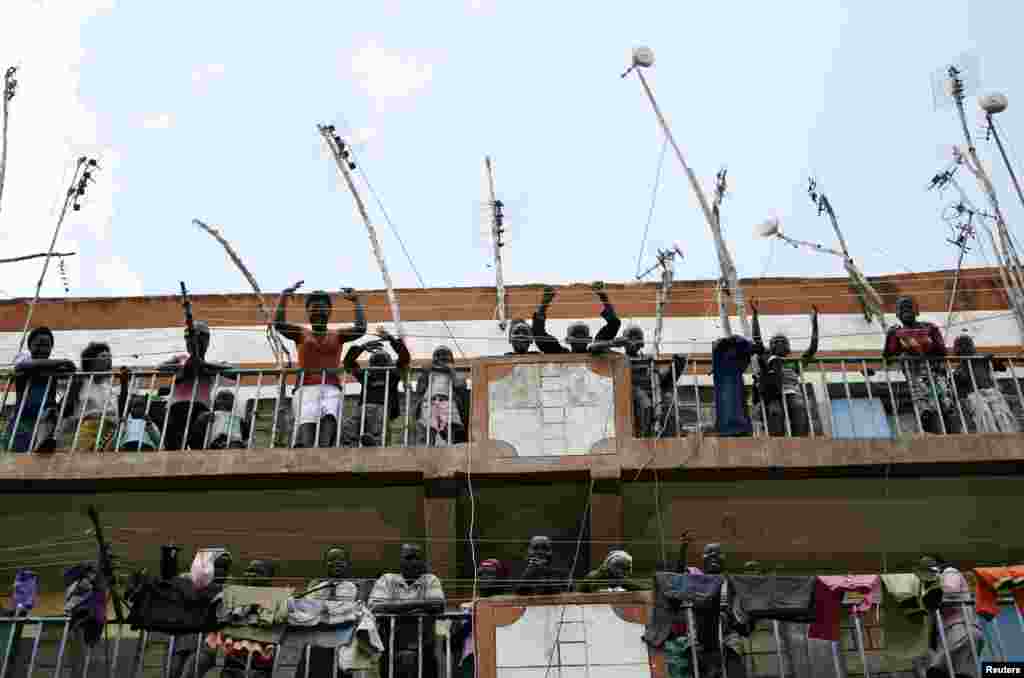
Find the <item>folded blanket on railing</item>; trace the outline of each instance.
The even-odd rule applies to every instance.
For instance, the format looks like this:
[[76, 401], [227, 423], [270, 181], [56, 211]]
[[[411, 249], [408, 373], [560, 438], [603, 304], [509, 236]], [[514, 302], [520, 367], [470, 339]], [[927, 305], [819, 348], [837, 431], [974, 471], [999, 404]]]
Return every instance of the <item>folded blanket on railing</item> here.
[[815, 621], [814, 596], [816, 577], [731, 575], [727, 578], [731, 591], [730, 603], [733, 614], [740, 624], [749, 624], [761, 619], [807, 623]]
[[200, 591], [195, 590], [192, 580], [186, 577], [179, 577], [169, 580], [161, 580], [146, 576], [140, 576], [133, 580], [130, 595], [131, 609], [127, 620], [133, 629], [178, 634], [210, 632], [220, 627], [216, 614], [219, 597], [219, 587], [209, 587]]
[[321, 625], [334, 626], [357, 621], [364, 606], [354, 601], [324, 600], [305, 598], [293, 598], [288, 600], [288, 625], [292, 627], [315, 627]]
[[278, 643], [285, 630], [288, 619], [289, 602], [295, 591], [291, 588], [255, 587], [230, 585], [224, 588], [217, 611], [217, 620], [227, 626], [224, 633], [236, 639], [245, 639], [268, 643]]

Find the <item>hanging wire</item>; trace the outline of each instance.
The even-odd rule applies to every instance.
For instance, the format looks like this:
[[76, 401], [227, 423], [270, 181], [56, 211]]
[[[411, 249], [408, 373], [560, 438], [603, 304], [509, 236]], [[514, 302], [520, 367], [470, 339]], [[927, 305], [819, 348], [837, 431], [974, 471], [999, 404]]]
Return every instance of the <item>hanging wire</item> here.
[[[422, 289], [429, 289], [426, 284], [403, 240], [378, 194], [375, 190], [365, 170], [365, 163], [357, 157], [355, 150], [350, 145], [348, 149], [357, 165], [357, 171], [363, 179], [368, 189], [381, 212], [385, 220], [398, 242]], [[459, 353], [465, 358], [465, 354], [458, 341], [445, 320], [441, 319]], [[342, 119], [347, 127], [352, 128], [343, 114]]]
[[657, 165], [656, 174], [652, 189], [651, 199], [646, 222], [644, 228], [637, 260], [635, 278], [640, 279], [641, 275], [642, 261], [645, 249], [650, 226], [654, 215], [664, 162], [669, 142], [667, 136], [662, 145]]

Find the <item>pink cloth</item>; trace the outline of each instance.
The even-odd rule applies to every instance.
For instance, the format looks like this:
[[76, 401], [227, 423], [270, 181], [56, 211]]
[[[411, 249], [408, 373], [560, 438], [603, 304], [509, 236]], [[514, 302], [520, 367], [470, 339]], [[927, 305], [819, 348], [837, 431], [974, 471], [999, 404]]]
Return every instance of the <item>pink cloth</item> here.
[[[965, 594], [970, 591], [966, 579], [960, 571], [952, 567], [948, 567], [941, 573], [941, 583], [944, 593], [958, 593]], [[941, 608], [941, 614], [944, 620], [944, 624], [947, 628], [952, 624], [963, 622], [963, 612], [960, 606]]]
[[864, 600], [851, 608], [859, 614], [863, 614], [881, 601], [881, 578], [877, 575], [818, 576], [815, 591], [815, 620], [808, 629], [808, 638], [838, 641], [840, 633], [840, 621], [843, 595], [847, 592], [857, 592], [865, 594]]

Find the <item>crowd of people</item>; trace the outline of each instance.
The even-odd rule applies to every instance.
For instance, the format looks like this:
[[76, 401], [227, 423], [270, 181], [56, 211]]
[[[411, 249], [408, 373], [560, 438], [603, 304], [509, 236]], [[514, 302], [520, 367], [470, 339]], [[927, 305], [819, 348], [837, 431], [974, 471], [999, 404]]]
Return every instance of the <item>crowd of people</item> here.
[[[8, 413], [2, 449], [18, 452], [66, 450], [158, 450], [245, 448], [251, 443], [257, 409], [240, 416], [234, 403], [238, 375], [235, 366], [206, 360], [212, 334], [208, 323], [196, 319], [186, 331], [187, 352], [172, 357], [157, 368], [173, 380], [163, 399], [137, 392], [131, 370], [114, 371], [109, 344], [93, 341], [81, 353], [80, 369], [71, 360], [53, 359], [54, 335], [47, 327], [37, 327], [28, 334], [27, 349], [14, 360], [15, 403]], [[444, 445], [467, 442], [471, 391], [464, 371], [457, 370], [451, 349], [443, 345], [435, 348], [430, 364], [411, 379], [411, 355], [403, 340], [378, 327], [375, 337], [357, 344], [368, 334], [364, 306], [354, 289], [342, 289], [342, 298], [354, 306], [355, 322], [337, 329], [328, 329], [333, 308], [330, 294], [317, 290], [305, 297], [306, 326], [287, 323], [286, 302], [300, 287], [302, 281], [284, 290], [274, 316], [273, 330], [296, 346], [300, 373], [290, 391], [291, 410], [275, 429], [291, 437], [284, 444], [295, 447], [374, 446], [387, 444]], [[914, 300], [905, 296], [897, 301], [898, 323], [888, 330], [881, 357], [901, 369], [920, 430], [930, 433], [962, 433], [968, 417], [975, 432], [1017, 432], [1018, 423], [993, 373], [1006, 369], [1005, 361], [979, 354], [970, 335], [957, 336], [952, 348], [957, 362], [948, 364], [946, 343], [938, 326], [919, 320]], [[769, 436], [807, 436], [813, 427], [803, 372], [818, 350], [818, 312], [812, 307], [810, 344], [799, 357], [792, 357], [789, 337], [777, 332], [764, 344], [755, 302], [752, 339], [735, 334], [715, 341], [712, 347], [714, 424], [704, 429], [722, 436], [752, 436], [751, 404]], [[688, 367], [687, 355], [675, 353], [666, 365], [644, 352], [645, 336], [641, 326], [631, 323], [624, 329], [602, 282], [591, 286], [602, 307], [603, 326], [595, 335], [582, 320], [568, 324], [564, 343], [546, 331], [547, 310], [556, 298], [555, 288], [546, 287], [531, 322], [518, 318], [509, 324], [510, 356], [533, 354], [603, 354], [621, 349], [630, 362], [635, 437], [681, 436], [677, 383]], [[360, 406], [354, 414], [345, 409], [345, 374], [360, 386]], [[749, 390], [743, 377], [753, 365], [754, 387]], [[283, 379], [279, 402], [286, 402]], [[364, 367], [358, 359], [369, 354]]]
[[[216, 666], [218, 654], [223, 654], [223, 678], [270, 678], [285, 647], [298, 657], [295, 676], [369, 678], [385, 675], [470, 678], [475, 675], [474, 602], [451, 609], [441, 580], [432, 570], [419, 543], [402, 543], [396, 569], [369, 580], [354, 578], [350, 546], [332, 544], [322, 555], [323, 574], [296, 591], [272, 560], [253, 559], [239, 576], [232, 576], [233, 555], [223, 547], [199, 549], [189, 570], [182, 573], [177, 545], [161, 546], [159, 574], [139, 570], [116, 579], [101, 564], [82, 563], [65, 571], [65, 610], [74, 637], [90, 647], [101, 639], [109, 597], [125, 602], [124, 620], [137, 630], [175, 636], [163, 669], [169, 678], [201, 678]], [[632, 555], [622, 549], [611, 549], [600, 565], [579, 580], [556, 563], [552, 539], [538, 535], [529, 540], [522, 569], [513, 575], [508, 563], [489, 557], [478, 563], [471, 596], [467, 590], [457, 597], [473, 599], [503, 595], [546, 596], [570, 592], [597, 593], [653, 590], [652, 611], [641, 638], [665, 655], [669, 676], [746, 676], [746, 642], [761, 620], [775, 621], [780, 654], [783, 642], [824, 643], [819, 665], [793, 675], [832, 675], [832, 642], [839, 640], [842, 606], [851, 604], [861, 617], [871, 609], [884, 606], [887, 660], [904, 661], [915, 676], [940, 675], [952, 664], [955, 676], [970, 676], [985, 644], [980, 618], [991, 621], [999, 612], [997, 597], [1007, 591], [1021, 599], [1020, 568], [977, 568], [974, 584], [940, 555], [924, 554], [908, 573], [874, 575], [776, 576], [756, 560], [731, 570], [722, 543], [705, 544], [698, 568], [688, 562], [693, 533], [682, 532], [677, 559], [658, 563], [654, 578], [634, 579]], [[39, 580], [31, 570], [18, 570], [10, 606], [0, 617], [28, 617], [37, 603]], [[107, 546], [103, 558], [117, 560]], [[941, 619], [942, 635], [933, 627]]]

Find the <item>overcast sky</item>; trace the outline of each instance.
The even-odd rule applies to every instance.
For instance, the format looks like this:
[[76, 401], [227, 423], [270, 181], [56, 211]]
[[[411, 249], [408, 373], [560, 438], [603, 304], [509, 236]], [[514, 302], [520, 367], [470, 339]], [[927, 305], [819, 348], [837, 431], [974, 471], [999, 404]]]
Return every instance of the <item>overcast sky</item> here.
[[[753, 225], [774, 212], [792, 236], [833, 245], [832, 231], [806, 198], [806, 177], [814, 171], [837, 209], [850, 248], [869, 274], [949, 268], [956, 262], [940, 208], [952, 200], [922, 190], [930, 176], [947, 162], [949, 144], [961, 141], [953, 110], [933, 111], [928, 74], [967, 49], [980, 57], [982, 85], [1008, 94], [1011, 108], [1000, 117], [1011, 146], [1024, 152], [1024, 98], [1017, 45], [1021, 9], [1000, 1], [854, 2], [583, 3], [488, 0], [343, 3], [332, 2], [252, 3], [4, 0], [0, 9], [0, 66], [19, 64], [19, 89], [11, 105], [8, 174], [0, 210], [0, 257], [46, 251], [75, 156], [96, 153], [103, 167], [80, 212], [68, 214], [58, 247], [79, 252], [67, 267], [72, 296], [174, 294], [181, 278], [197, 293], [250, 289], [215, 241], [190, 224], [195, 216], [220, 227], [266, 290], [276, 291], [300, 278], [308, 288], [383, 287], [363, 227], [314, 126], [331, 121], [356, 140], [362, 167], [392, 218], [427, 286], [488, 285], [495, 279], [478, 233], [483, 156], [494, 157], [498, 193], [509, 205], [506, 282], [626, 281], [634, 275], [663, 138], [637, 79], [619, 79], [634, 45], [649, 45], [658, 58], [648, 77], [690, 164], [709, 187], [716, 169], [727, 165], [733, 190], [723, 208], [724, 227], [741, 276], [840, 274], [839, 261], [752, 238]], [[650, 229], [649, 247], [680, 241], [687, 255], [676, 276], [686, 280], [718, 275], [708, 230], [675, 157], [668, 155]], [[362, 182], [396, 286], [418, 286], [412, 267]], [[41, 266], [41, 260], [0, 267], [0, 295], [31, 297]], [[1011, 225], [1018, 234], [1024, 215], [1000, 164], [993, 170]], [[65, 295], [57, 268], [51, 265], [43, 295]], [[994, 147], [982, 142], [982, 157], [993, 159]], [[977, 247], [967, 261], [985, 263]]]

